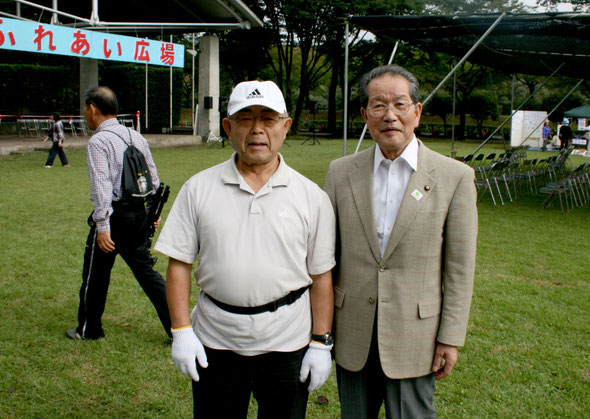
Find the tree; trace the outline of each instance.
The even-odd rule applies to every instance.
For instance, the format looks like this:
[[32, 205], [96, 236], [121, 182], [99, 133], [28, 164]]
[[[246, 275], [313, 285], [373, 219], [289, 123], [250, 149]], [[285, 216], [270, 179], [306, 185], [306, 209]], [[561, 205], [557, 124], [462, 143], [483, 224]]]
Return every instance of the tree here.
[[[585, 101], [581, 97], [577, 95], [572, 95], [567, 98], [564, 101], [550, 116], [549, 114], [549, 120], [557, 124], [561, 123], [565, 112], [573, 108], [584, 105]], [[563, 92], [553, 92], [543, 99], [542, 103], [544, 110], [545, 108], [548, 112], [551, 110], [562, 100], [565, 93]]]
[[433, 14], [475, 14], [479, 13], [510, 12], [524, 12], [525, 10], [524, 6], [517, 0], [441, 0], [435, 2], [429, 3], [426, 10]]
[[219, 35], [221, 45], [220, 52], [220, 61], [222, 69], [226, 71], [232, 85], [247, 80], [264, 79], [271, 78], [270, 64], [271, 60], [268, 51], [272, 46], [269, 37], [268, 30], [263, 28], [255, 28], [248, 30], [233, 30]]
[[447, 116], [452, 114], [452, 100], [451, 96], [447, 95], [439, 95], [434, 97], [427, 105], [427, 110], [429, 114], [434, 115], [440, 117], [443, 123], [443, 132], [446, 133], [447, 131]]
[[476, 89], [480, 89], [488, 87], [487, 82], [489, 79], [488, 73], [491, 69], [476, 64], [472, 64], [466, 61], [459, 67], [457, 77], [457, 83], [456, 100], [458, 113], [460, 118], [460, 122], [457, 137], [459, 139], [465, 139], [466, 115], [477, 111], [470, 106], [470, 99], [472, 94]]
[[497, 119], [496, 107], [494, 102], [490, 98], [488, 94], [478, 93], [471, 96], [467, 101], [467, 105], [470, 110], [470, 114], [472, 118], [476, 123], [477, 129], [477, 133], [480, 138], [483, 137], [483, 124], [488, 118]]

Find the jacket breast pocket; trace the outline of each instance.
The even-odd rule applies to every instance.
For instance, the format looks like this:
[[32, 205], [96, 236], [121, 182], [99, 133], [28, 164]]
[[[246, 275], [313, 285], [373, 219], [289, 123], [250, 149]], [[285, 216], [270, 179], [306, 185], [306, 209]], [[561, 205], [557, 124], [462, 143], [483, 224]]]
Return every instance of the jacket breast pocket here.
[[442, 298], [436, 298], [432, 299], [423, 300], [418, 302], [418, 312], [419, 318], [423, 319], [435, 316], [440, 314], [442, 305]]

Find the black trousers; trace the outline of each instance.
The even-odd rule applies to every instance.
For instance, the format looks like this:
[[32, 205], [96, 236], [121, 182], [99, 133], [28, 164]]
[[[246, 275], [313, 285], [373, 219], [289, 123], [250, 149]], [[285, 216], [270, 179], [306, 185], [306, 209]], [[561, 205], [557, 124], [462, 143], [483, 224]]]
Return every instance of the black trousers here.
[[57, 142], [53, 142], [52, 146], [49, 152], [48, 159], [47, 157], [46, 165], [51, 166], [52, 166], [56, 155], [58, 155], [62, 164], [63, 165], [67, 165], [68, 161], [64, 151], [63, 146], [59, 147]]
[[111, 272], [117, 254], [121, 255], [155, 308], [166, 333], [170, 336], [171, 323], [166, 298], [165, 282], [161, 275], [153, 269], [153, 262], [149, 251], [150, 247], [149, 232], [145, 207], [141, 205], [123, 207], [116, 206], [110, 218], [111, 238], [115, 244], [115, 251], [108, 253], [103, 252], [98, 246], [96, 239], [97, 235], [96, 226], [91, 216], [88, 221], [91, 227], [87, 240], [84, 258], [83, 279], [80, 291], [80, 301], [78, 313], [78, 323], [77, 332], [85, 338], [94, 339], [104, 336], [101, 320], [105, 307]]
[[193, 382], [194, 417], [201, 419], [235, 419], [246, 418], [251, 394], [258, 402], [258, 419], [288, 419], [293, 418], [304, 419], [308, 395], [307, 389], [308, 383], [300, 383], [299, 376], [302, 360], [307, 347], [294, 352], [272, 352], [255, 356], [244, 356], [228, 350], [217, 350], [205, 347], [209, 366], [203, 369], [197, 364], [200, 382]]

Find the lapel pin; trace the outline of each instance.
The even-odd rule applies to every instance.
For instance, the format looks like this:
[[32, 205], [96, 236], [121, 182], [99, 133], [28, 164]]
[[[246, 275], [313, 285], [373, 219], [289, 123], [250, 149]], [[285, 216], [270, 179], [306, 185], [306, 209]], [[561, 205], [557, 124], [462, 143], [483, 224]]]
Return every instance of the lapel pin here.
[[431, 189], [430, 185], [425, 185], [424, 188], [425, 191], [429, 191]]
[[423, 196], [423, 194], [419, 191], [416, 188], [411, 194], [412, 197], [417, 201], [419, 201]]

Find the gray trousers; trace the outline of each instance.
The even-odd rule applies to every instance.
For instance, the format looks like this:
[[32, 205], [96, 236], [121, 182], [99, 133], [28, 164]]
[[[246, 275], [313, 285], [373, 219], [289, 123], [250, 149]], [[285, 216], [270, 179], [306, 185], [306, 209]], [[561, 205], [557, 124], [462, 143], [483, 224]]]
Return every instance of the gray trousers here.
[[378, 418], [381, 405], [385, 404], [386, 419], [436, 418], [436, 413], [433, 402], [436, 381], [434, 375], [428, 375], [421, 377], [402, 379], [389, 379], [383, 372], [378, 353], [375, 334], [373, 334], [372, 344], [367, 362], [362, 370], [357, 372], [351, 372], [337, 365], [337, 381], [338, 385], [342, 419], [367, 419]]

